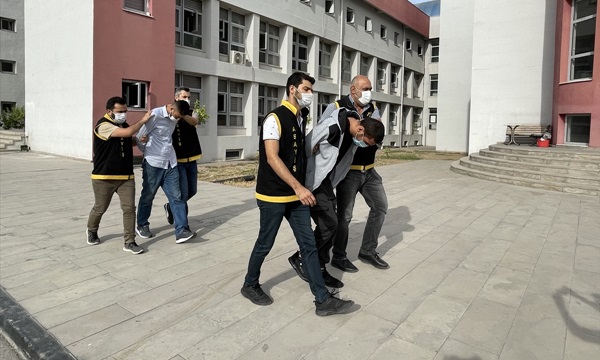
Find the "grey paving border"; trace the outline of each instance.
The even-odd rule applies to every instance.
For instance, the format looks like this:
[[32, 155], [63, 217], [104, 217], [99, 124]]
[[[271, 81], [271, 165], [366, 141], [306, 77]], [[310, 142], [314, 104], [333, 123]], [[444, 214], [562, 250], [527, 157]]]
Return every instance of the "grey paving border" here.
[[76, 359], [76, 357], [70, 352], [53, 336], [43, 327], [20, 305], [0, 286], [0, 325], [3, 330], [18, 347], [24, 353], [31, 359], [60, 360]]

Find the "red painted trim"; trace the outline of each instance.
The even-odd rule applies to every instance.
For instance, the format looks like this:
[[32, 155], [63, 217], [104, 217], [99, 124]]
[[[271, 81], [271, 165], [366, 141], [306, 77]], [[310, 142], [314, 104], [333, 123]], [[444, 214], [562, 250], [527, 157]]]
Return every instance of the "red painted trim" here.
[[429, 38], [429, 16], [423, 12], [407, 0], [396, 0], [392, 1], [388, 0], [366, 0], [366, 2], [385, 13], [394, 19], [404, 24], [412, 29], [426, 38]]

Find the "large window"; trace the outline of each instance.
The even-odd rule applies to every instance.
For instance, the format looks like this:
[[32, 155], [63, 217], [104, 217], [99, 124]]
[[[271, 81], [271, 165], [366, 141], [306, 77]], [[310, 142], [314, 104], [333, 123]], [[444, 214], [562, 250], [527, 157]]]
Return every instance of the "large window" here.
[[176, 0], [176, 17], [175, 21], [176, 35], [176, 44], [198, 49], [202, 49], [202, 1], [198, 0]]
[[366, 76], [368, 76], [369, 69], [371, 60], [371, 58], [363, 55], [361, 55], [360, 64], [360, 74]]
[[432, 130], [436, 130], [437, 128], [437, 108], [430, 108], [429, 111], [429, 129]]
[[566, 115], [566, 121], [565, 142], [573, 144], [589, 144], [590, 134], [591, 114], [582, 114], [580, 115]]
[[126, 99], [128, 108], [132, 108], [138, 110], [142, 110], [146, 109], [147, 104], [148, 90], [148, 83], [140, 81], [122, 80], [122, 97]]
[[434, 74], [430, 75], [430, 96], [437, 96], [438, 92], [438, 74]]
[[331, 69], [332, 49], [332, 45], [321, 41], [319, 45], [319, 75], [325, 77], [331, 78]]
[[399, 105], [390, 104], [389, 109], [389, 119], [388, 134], [393, 134], [395, 131], [396, 127], [398, 123], [399, 115]]
[[298, 71], [307, 72], [308, 56], [308, 37], [299, 33], [295, 32], [293, 34], [292, 63], [292, 69]]
[[150, 1], [152, 0], [124, 0], [123, 4], [123, 8], [129, 10], [146, 14], [150, 14]]
[[259, 128], [261, 127], [263, 122], [264, 118], [267, 114], [278, 106], [278, 88], [261, 84], [259, 85], [258, 108], [258, 124]]
[[377, 61], [377, 87], [378, 89], [382, 89], [386, 82], [387, 76], [387, 64], [383, 62], [379, 61]]
[[413, 98], [417, 99], [421, 99], [421, 87], [423, 78], [423, 74], [414, 73], [413, 84], [413, 95], [412, 93]]
[[320, 120], [321, 117], [323, 113], [329, 104], [333, 103], [335, 98], [335, 95], [328, 94], [324, 93], [319, 93], [318, 98], [318, 119]]
[[3, 30], [14, 32], [16, 31], [15, 26], [15, 20], [2, 17], [0, 17], [0, 29]]
[[410, 71], [405, 68], [404, 72], [403, 85], [403, 95], [406, 97], [408, 97], [409, 91], [409, 85], [412, 83], [410, 82], [411, 76], [411, 71]]
[[592, 77], [594, 55], [595, 28], [597, 9], [597, 2], [588, 0], [573, 0], [572, 34], [570, 58], [570, 80], [590, 78]]
[[341, 75], [342, 81], [349, 82], [351, 81], [351, 62], [352, 52], [349, 50], [344, 49], [342, 52], [342, 66]]
[[175, 73], [175, 89], [179, 87], [186, 87], [190, 89], [190, 93], [191, 97], [190, 102], [192, 107], [197, 99], [202, 102], [201, 96], [202, 78], [198, 76], [180, 73]]
[[217, 121], [218, 126], [239, 127], [243, 127], [243, 107], [244, 83], [221, 79], [218, 82], [218, 98]]
[[219, 31], [219, 54], [229, 55], [231, 50], [243, 52], [245, 51], [244, 39], [245, 25], [245, 16], [230, 10], [222, 8], [220, 8]]
[[262, 63], [275, 66], [280, 66], [280, 58], [279, 54], [280, 46], [280, 28], [276, 26], [263, 21], [260, 21], [260, 45], [259, 62]]
[[392, 64], [391, 69], [391, 75], [390, 73], [391, 85], [390, 83], [391, 91], [392, 93], [396, 93], [398, 90], [399, 85], [398, 80], [399, 73], [400, 71], [400, 67]]
[[439, 39], [432, 39], [431, 42], [431, 61], [432, 63], [436, 63], [439, 62]]

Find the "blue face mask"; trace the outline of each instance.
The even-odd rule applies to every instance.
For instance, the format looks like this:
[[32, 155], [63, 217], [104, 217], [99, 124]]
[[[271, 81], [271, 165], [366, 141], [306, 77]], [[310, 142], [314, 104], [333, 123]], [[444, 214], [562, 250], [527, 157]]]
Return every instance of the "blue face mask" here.
[[369, 146], [370, 145], [366, 144], [363, 140], [357, 140], [356, 135], [353, 139], [354, 144], [358, 146], [358, 147], [365, 148]]

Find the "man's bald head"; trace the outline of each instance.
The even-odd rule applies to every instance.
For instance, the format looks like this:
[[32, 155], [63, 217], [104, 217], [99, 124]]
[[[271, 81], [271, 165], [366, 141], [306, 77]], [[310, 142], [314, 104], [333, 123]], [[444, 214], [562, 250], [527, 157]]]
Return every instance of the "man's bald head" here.
[[[361, 108], [367, 104], [370, 100], [370, 93], [372, 90], [372, 85], [370, 80], [366, 76], [362, 75], [356, 75], [352, 80], [350, 87], [350, 94], [355, 104], [356, 105]], [[368, 93], [368, 99], [362, 99], [367, 101], [365, 102], [358, 100], [363, 96], [363, 92]]]

